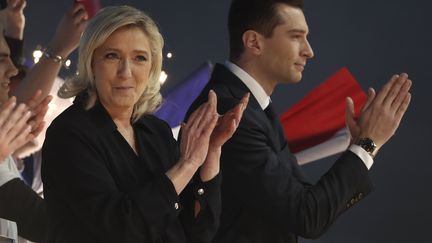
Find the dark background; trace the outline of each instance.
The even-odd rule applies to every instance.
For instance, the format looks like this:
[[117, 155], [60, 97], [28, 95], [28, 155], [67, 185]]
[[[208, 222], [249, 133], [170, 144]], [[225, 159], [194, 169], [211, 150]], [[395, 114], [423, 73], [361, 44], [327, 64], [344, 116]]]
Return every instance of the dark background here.
[[[311, 30], [310, 41], [316, 55], [307, 65], [302, 82], [296, 85], [280, 86], [272, 97], [278, 112], [282, 112], [341, 67], [347, 67], [353, 74], [364, 89], [370, 86], [379, 88], [395, 73], [408, 72], [413, 81], [413, 97], [410, 108], [394, 138], [384, 146], [379, 154], [371, 171], [375, 186], [373, 193], [339, 218], [326, 234], [316, 241], [301, 240], [301, 242], [339, 243], [350, 242], [354, 243], [393, 242], [432, 242], [429, 238], [429, 233], [432, 229], [431, 160], [429, 155], [432, 117], [430, 105], [431, 90], [432, 86], [430, 77], [432, 32], [431, 2], [426, 0], [415, 0], [407, 1], [397, 0], [359, 1], [336, 0], [326, 1], [306, 1], [305, 13]], [[206, 60], [222, 62], [227, 58], [228, 48], [226, 21], [230, 0], [190, 0], [186, 1], [164, 0], [153, 1], [137, 0], [129, 1], [101, 0], [102, 6], [126, 4], [134, 6], [145, 11], [157, 21], [166, 41], [164, 52], [173, 51], [174, 57], [164, 61], [164, 69], [169, 76], [164, 89], [170, 89]], [[28, 0], [26, 11], [27, 25], [25, 32], [26, 54], [29, 58], [37, 44], [45, 45], [53, 34], [60, 17], [71, 5], [72, 1], [43, 0], [39, 1]], [[335, 156], [303, 167], [314, 182], [330, 167], [336, 158]], [[74, 68], [69, 71], [62, 71], [61, 76], [72, 75]]]

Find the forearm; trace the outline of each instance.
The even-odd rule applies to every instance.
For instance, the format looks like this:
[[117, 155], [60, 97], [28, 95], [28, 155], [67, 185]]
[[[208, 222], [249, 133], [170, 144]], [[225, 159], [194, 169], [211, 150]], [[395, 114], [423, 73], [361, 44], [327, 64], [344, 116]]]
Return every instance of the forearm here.
[[198, 168], [193, 163], [189, 163], [183, 160], [179, 160], [172, 168], [165, 173], [168, 178], [170, 179], [173, 184], [178, 195], [180, 194], [192, 178]]
[[221, 147], [220, 147], [213, 149], [209, 149], [206, 159], [206, 160], [200, 169], [200, 175], [202, 182], [206, 182], [212, 179], [218, 174], [219, 174], [220, 169], [220, 165]]
[[19, 235], [26, 238], [26, 239], [38, 242], [43, 242], [47, 240], [46, 238], [48, 230], [46, 206], [44, 200], [35, 193], [32, 189], [25, 185], [21, 179], [16, 178], [3, 185], [0, 189], [0, 195], [4, 198], [8, 198], [8, 200], [2, 200], [0, 203], [0, 217], [17, 222]]
[[256, 129], [239, 128], [236, 135], [224, 145], [224, 152], [222, 157], [223, 165], [224, 184], [230, 186], [225, 188], [228, 202], [234, 204], [233, 208], [237, 207], [245, 207], [246, 211], [261, 215], [263, 221], [271, 222], [296, 234], [306, 238], [315, 238], [324, 232], [340, 214], [367, 195], [371, 189], [371, 183], [367, 168], [361, 160], [351, 152], [346, 152], [322, 178], [316, 185], [310, 185], [292, 159], [287, 147], [277, 153], [268, 144], [264, 132], [255, 133]]
[[366, 166], [353, 152], [347, 151], [341, 156], [325, 175], [313, 186], [306, 187], [299, 202], [300, 211], [302, 212], [296, 220], [299, 224], [295, 224], [295, 230], [298, 235], [307, 238], [316, 238], [324, 234], [340, 215], [366, 197], [372, 191], [372, 182]]
[[41, 58], [39, 62], [28, 72], [25, 78], [21, 81], [13, 92], [13, 93], [17, 98], [17, 103], [24, 102], [30, 100], [34, 93], [39, 89], [43, 92], [42, 93], [38, 102], [47, 96], [50, 92], [61, 67], [61, 64], [50, 59], [46, 58]]
[[[186, 237], [188, 242], [198, 243], [211, 242], [212, 239], [218, 228], [221, 211], [221, 178], [219, 174], [209, 181], [203, 182], [196, 177], [193, 183], [189, 184], [180, 197], [183, 207], [179, 217], [183, 225]], [[200, 211], [196, 213], [196, 205], [199, 204]]]

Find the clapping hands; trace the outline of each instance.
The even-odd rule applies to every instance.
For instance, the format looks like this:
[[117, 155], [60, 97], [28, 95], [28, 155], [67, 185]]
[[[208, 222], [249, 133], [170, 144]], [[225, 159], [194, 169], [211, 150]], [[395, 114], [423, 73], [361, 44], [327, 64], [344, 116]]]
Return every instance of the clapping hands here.
[[0, 107], [0, 161], [3, 161], [5, 158], [18, 150], [22, 150], [22, 148], [36, 137], [42, 131], [44, 124], [43, 119], [48, 109], [48, 105], [52, 98], [51, 96], [45, 97], [41, 102], [37, 102], [42, 91], [37, 91], [32, 98], [27, 104], [16, 104], [16, 98], [12, 97]]
[[362, 110], [359, 119], [354, 119], [354, 104], [351, 98], [347, 98], [346, 122], [353, 139], [362, 138], [369, 138], [373, 140], [377, 146], [377, 150], [382, 146], [393, 136], [399, 125], [409, 105], [411, 98], [410, 87], [411, 89], [412, 82], [406, 73], [401, 73], [403, 74], [393, 76], [383, 87], [377, 95], [374, 89], [370, 88], [368, 92], [368, 99]]

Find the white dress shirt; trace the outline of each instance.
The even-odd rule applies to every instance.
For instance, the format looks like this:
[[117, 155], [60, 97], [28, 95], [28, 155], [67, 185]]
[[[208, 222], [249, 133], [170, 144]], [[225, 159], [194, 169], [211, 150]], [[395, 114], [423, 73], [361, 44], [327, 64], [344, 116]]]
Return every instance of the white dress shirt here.
[[[15, 178], [20, 178], [20, 175], [16, 166], [15, 161], [11, 158], [13, 157], [9, 156], [4, 161], [0, 161], [0, 187], [2, 186], [9, 181]], [[0, 218], [0, 239], [10, 239], [13, 241], [11, 242], [16, 242], [18, 238], [17, 227], [16, 223], [15, 222]], [[0, 200], [8, 200], [4, 198]]]
[[[255, 98], [258, 102], [260, 106], [263, 110], [270, 104], [271, 98], [267, 94], [261, 85], [251, 76], [245, 71], [241, 68], [235, 64], [227, 60], [224, 65], [236, 76], [247, 86], [251, 93]], [[367, 168], [370, 169], [373, 163], [373, 158], [361, 147], [357, 145], [353, 144], [348, 149], [357, 155], [364, 163]]]

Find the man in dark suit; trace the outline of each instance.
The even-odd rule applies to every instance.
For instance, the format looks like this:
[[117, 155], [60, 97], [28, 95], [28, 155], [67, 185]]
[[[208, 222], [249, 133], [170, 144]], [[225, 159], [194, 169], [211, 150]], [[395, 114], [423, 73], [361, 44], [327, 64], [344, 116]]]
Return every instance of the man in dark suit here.
[[207, 92], [212, 88], [218, 95], [218, 111], [222, 114], [239, 102], [242, 96], [248, 92], [252, 93], [241, 122], [235, 134], [223, 147], [221, 160], [222, 186], [222, 211], [220, 227], [214, 242], [246, 242], [278, 243], [297, 242], [297, 237], [316, 238], [325, 232], [338, 216], [366, 196], [372, 189], [369, 173], [374, 157], [379, 149], [394, 134], [410, 102], [409, 90], [412, 82], [406, 74], [394, 75], [378, 94], [370, 88], [367, 102], [359, 118], [354, 119], [354, 105], [351, 99], [347, 97], [347, 124], [353, 137], [354, 142], [315, 185], [308, 183], [287, 145], [280, 123], [272, 110], [270, 97], [277, 84], [299, 82], [307, 60], [313, 57], [313, 52], [307, 40], [308, 28], [303, 12], [303, 0], [233, 0], [230, 10], [228, 23], [230, 38], [230, 61], [216, 65], [209, 83], [191, 107], [188, 114], [205, 101]]

